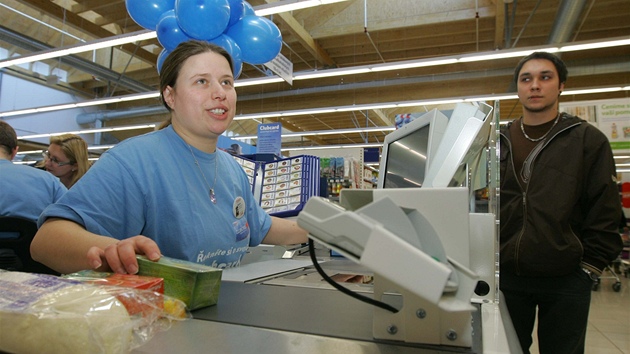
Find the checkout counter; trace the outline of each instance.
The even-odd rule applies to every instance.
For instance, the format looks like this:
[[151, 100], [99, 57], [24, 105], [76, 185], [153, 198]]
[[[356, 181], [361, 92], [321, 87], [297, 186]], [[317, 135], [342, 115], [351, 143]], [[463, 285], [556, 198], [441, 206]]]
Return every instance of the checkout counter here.
[[[474, 301], [471, 324], [473, 344], [470, 348], [439, 345], [411, 344], [388, 340], [375, 340], [373, 336], [373, 326], [374, 307], [350, 297], [334, 289], [321, 280], [303, 249], [288, 249], [278, 246], [259, 246], [246, 256], [241, 267], [224, 270], [219, 299], [217, 305], [193, 311], [193, 319], [181, 322], [174, 322], [169, 330], [158, 333], [149, 341], [132, 353], [274, 353], [441, 353], [521, 353], [511, 322], [502, 302], [484, 301]], [[341, 257], [331, 257], [328, 249], [317, 245], [316, 252], [318, 261], [327, 274], [355, 275], [369, 277], [371, 272], [360, 265]], [[373, 292], [372, 285], [360, 282], [345, 284], [350, 290], [369, 296]]]

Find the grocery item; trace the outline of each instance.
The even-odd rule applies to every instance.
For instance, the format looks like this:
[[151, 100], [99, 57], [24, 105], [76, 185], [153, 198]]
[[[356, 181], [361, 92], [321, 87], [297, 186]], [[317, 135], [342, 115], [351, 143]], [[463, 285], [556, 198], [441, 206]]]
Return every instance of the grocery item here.
[[62, 354], [73, 353], [120, 354], [127, 353], [149, 340], [157, 331], [169, 329], [171, 320], [183, 320], [191, 317], [189, 312], [179, 316], [173, 316], [163, 308], [186, 308], [181, 301], [168, 298], [169, 302], [164, 301], [164, 295], [153, 291], [116, 286], [92, 284], [50, 275], [7, 271], [0, 271], [0, 352], [19, 353], [41, 353]]
[[164, 294], [180, 300], [185, 303], [189, 310], [215, 305], [217, 303], [220, 289], [222, 270], [205, 265], [163, 256], [157, 261], [152, 261], [144, 256], [138, 255], [139, 275], [159, 277], [164, 279]]

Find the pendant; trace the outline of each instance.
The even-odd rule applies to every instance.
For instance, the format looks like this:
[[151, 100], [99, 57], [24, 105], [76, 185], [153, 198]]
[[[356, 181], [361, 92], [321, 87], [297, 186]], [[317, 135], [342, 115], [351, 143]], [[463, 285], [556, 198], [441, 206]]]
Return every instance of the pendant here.
[[213, 188], [212, 187], [209, 191], [209, 195], [210, 199], [214, 205], [215, 204], [217, 203], [215, 193]]

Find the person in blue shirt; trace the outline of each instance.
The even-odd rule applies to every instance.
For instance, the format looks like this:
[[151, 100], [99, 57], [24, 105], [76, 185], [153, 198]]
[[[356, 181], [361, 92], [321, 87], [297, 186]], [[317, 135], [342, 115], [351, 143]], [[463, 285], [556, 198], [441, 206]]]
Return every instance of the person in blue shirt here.
[[137, 273], [136, 253], [157, 261], [162, 255], [222, 268], [238, 266], [248, 247], [264, 244], [296, 244], [308, 242], [307, 232], [297, 226], [296, 222], [269, 216], [255, 201], [246, 173], [229, 154], [217, 148], [218, 137], [228, 128], [236, 112], [236, 95], [231, 57], [224, 49], [203, 41], [188, 41], [179, 45], [164, 61], [160, 77], [161, 100], [171, 114], [169, 122], [162, 129], [123, 141], [103, 155], [63, 198], [43, 212], [39, 220], [40, 228], [31, 245], [31, 252], [34, 259], [62, 273], [67, 273], [85, 269], [110, 270], [119, 273]]
[[20, 217], [31, 221], [36, 222], [42, 211], [49, 205], [57, 201], [67, 190], [56, 177], [42, 170], [28, 166], [11, 163], [19, 149], [15, 130], [5, 121], [0, 121], [0, 216]]
[[74, 134], [63, 134], [50, 137], [50, 144], [47, 151], [44, 152], [44, 166], [46, 170], [58, 178], [67, 188], [71, 188], [87, 171], [90, 167], [88, 155], [88, 145], [86, 141], [79, 136]]

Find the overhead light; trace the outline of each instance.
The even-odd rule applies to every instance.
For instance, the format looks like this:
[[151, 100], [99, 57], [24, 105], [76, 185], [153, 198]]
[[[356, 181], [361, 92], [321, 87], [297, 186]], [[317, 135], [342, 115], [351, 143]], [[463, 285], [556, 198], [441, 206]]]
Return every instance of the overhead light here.
[[444, 58], [442, 59], [432, 59], [410, 60], [401, 62], [375, 65], [371, 67], [370, 71], [375, 72], [394, 70], [398, 70], [416, 68], [431, 66], [435, 66], [451, 64], [455, 63], [459, 60], [455, 58]]
[[244, 79], [235, 81], [234, 87], [242, 87], [258, 85], [280, 82], [284, 82], [284, 79], [274, 75], [274, 76], [263, 77], [261, 78], [256, 78]]
[[345, 1], [348, 0], [285, 0], [271, 3], [255, 7], [255, 12], [257, 16], [265, 16], [273, 14], [292, 11], [327, 4]]
[[[363, 104], [359, 106], [361, 106], [361, 110], [367, 110], [386, 109], [399, 107], [399, 104], [395, 102], [391, 102], [389, 103], [383, 103]], [[352, 105], [348, 106], [342, 106], [336, 107], [335, 112], [348, 112], [357, 111], [356, 106], [357, 105]]]
[[447, 98], [445, 99], [435, 99], [425, 100], [405, 101], [396, 103], [396, 107], [410, 107], [414, 106], [433, 105], [441, 105], [457, 103], [463, 102], [465, 98]]
[[[491, 94], [485, 96], [420, 100], [391, 102], [374, 103], [368, 104], [317, 108], [267, 112], [236, 115], [233, 120], [252, 120], [293, 116], [301, 115], [331, 113], [335, 112], [358, 111], [395, 108], [398, 107], [409, 107], [427, 105], [442, 105], [463, 102], [499, 100], [513, 99], [517, 98], [517, 94]], [[92, 101], [85, 101], [80, 103], [49, 106], [12, 111], [0, 112], [0, 118], [21, 115], [88, 106], [105, 104], [111, 101], [117, 102], [159, 97], [159, 93], [153, 92], [154, 93], [136, 94], [121, 96], [114, 98], [97, 99]], [[612, 87], [598, 87], [575, 90], [565, 90], [562, 95], [575, 95], [595, 93], [623, 91], [630, 91], [630, 86], [616, 86]]]
[[367, 65], [362, 67], [355, 67], [334, 69], [330, 69], [315, 71], [299, 72], [294, 74], [293, 80], [303, 80], [308, 79], [330, 77], [335, 76], [352, 75], [370, 72], [372, 70]]
[[299, 110], [289, 111], [282, 112], [280, 116], [282, 117], [299, 115], [306, 114], [310, 114], [314, 115], [317, 114], [332, 113], [336, 111], [337, 111], [337, 107], [324, 107], [320, 108], [311, 108]]
[[332, 149], [339, 150], [337, 149], [354, 148], [363, 148], [382, 147], [382, 143], [374, 143], [372, 144], [356, 144], [342, 145], [320, 146], [296, 147], [285, 148], [281, 148], [281, 151], [302, 151], [315, 150]]
[[54, 58], [105, 48], [111, 47], [134, 42], [156, 38], [157, 36], [155, 31], [143, 30], [135, 32], [101, 39], [85, 43], [57, 48], [41, 51], [31, 54], [3, 60], [0, 60], [0, 68], [8, 67], [13, 65], [17, 65]]
[[55, 136], [66, 134], [72, 134], [76, 135], [87, 134], [91, 134], [104, 132], [121, 131], [127, 130], [146, 129], [151, 129], [155, 128], [156, 124], [141, 124], [143, 125], [120, 126], [109, 127], [89, 129], [72, 131], [60, 132], [52, 133], [38, 134], [19, 136], [16, 138], [19, 140], [33, 139], [40, 138]]
[[[8, 59], [0, 60], [0, 68], [29, 63], [39, 61], [96, 50], [98, 49], [107, 48], [140, 41], [154, 39], [158, 37], [156, 31], [146, 30], [133, 32], [95, 40], [74, 45], [51, 49]], [[259, 6], [253, 8], [257, 16], [264, 16], [304, 8], [345, 1], [348, 0], [286, 0]]]
[[625, 89], [622, 87], [606, 87], [602, 88], [590, 88], [584, 89], [566, 90], [562, 92], [562, 95], [578, 95], [582, 94], [601, 93], [621, 91]]
[[569, 44], [571, 45], [562, 46], [558, 49], [561, 52], [577, 51], [582, 50], [597, 49], [611, 47], [630, 45], [630, 37], [626, 38], [622, 38], [608, 41], [592, 41], [587, 43]]
[[468, 98], [463, 101], [467, 102], [479, 102], [495, 100], [501, 101], [499, 100], [517, 99], [518, 95], [515, 93], [516, 94], [495, 95], [485, 96], [481, 96]]
[[0, 118], [5, 117], [20, 115], [49, 112], [54, 111], [77, 108], [108, 104], [113, 103], [138, 100], [143, 99], [157, 98], [160, 96], [159, 92], [153, 92], [143, 93], [103, 98], [80, 102], [46, 106], [2, 112], [0, 112]]
[[[376, 126], [372, 127], [341, 129], [326, 130], [283, 133], [282, 133], [280, 138], [289, 138], [309, 136], [314, 136], [346, 134], [358, 133], [381, 132], [388, 132], [397, 129], [393, 126]], [[234, 136], [230, 137], [231, 139], [241, 141], [257, 139], [259, 137], [256, 135], [250, 135], [246, 136]]]
[[459, 62], [466, 62], [481, 61], [502, 59], [518, 57], [524, 57], [536, 51], [543, 51], [553, 53], [558, 51], [558, 47], [547, 47], [549, 48], [541, 47], [524, 50], [517, 50], [497, 51], [493, 53], [481, 54], [465, 55], [458, 59]]
[[89, 145], [88, 150], [105, 150], [113, 148], [115, 145], [116, 144], [111, 144], [109, 145], [96, 145], [90, 146]]
[[[160, 96], [159, 92], [154, 92], [91, 100], [74, 104], [67, 104], [0, 112], [0, 118], [13, 116], [81, 107], [107, 104], [112, 102], [129, 101], [151, 98], [156, 98]], [[374, 71], [396, 70], [405, 67], [411, 67], [413, 61], [399, 62], [360, 66], [350, 68], [334, 69], [315, 71], [299, 72], [294, 74], [293, 80], [307, 79], [363, 73]], [[485, 60], [492, 60], [526, 55], [534, 51], [549, 51], [553, 48], [531, 48], [527, 50], [507, 50], [500, 53], [494, 51], [476, 55], [468, 55], [457, 57], [452, 56], [428, 60], [422, 58], [417, 61], [419, 66], [442, 65], [458, 62]], [[578, 50], [575, 46], [582, 45], [583, 50], [591, 49], [591, 46], [608, 47], [630, 45], [630, 38], [625, 37], [599, 42], [586, 42], [568, 46], [560, 47], [559, 51]], [[267, 77], [252, 79], [236, 80], [235, 87], [284, 81], [276, 75]], [[247, 116], [252, 118], [235, 118], [236, 120], [243, 119], [258, 119], [278, 117], [278, 113], [260, 113]], [[629, 90], [627, 85], [620, 90]]]

